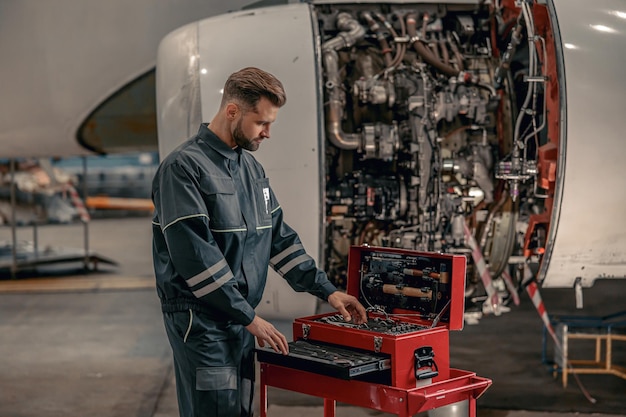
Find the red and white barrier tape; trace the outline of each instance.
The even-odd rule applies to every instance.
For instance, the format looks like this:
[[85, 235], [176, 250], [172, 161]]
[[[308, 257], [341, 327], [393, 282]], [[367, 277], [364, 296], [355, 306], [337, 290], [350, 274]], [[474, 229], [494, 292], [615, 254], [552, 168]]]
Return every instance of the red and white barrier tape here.
[[533, 278], [532, 272], [527, 264], [524, 264], [524, 282], [532, 281], [526, 286], [527, 292], [553, 341], [557, 350], [562, 357], [564, 362], [563, 366], [569, 368], [581, 391], [588, 401], [595, 404], [597, 400], [589, 395], [588, 391], [583, 386], [577, 375], [573, 369], [571, 364], [567, 358], [563, 356], [563, 349], [562, 345], [558, 339], [549, 318], [548, 314], [541, 296], [539, 290], [538, 284]]
[[470, 231], [466, 223], [464, 223], [464, 228], [465, 242], [472, 251], [472, 257], [487, 293], [487, 299], [485, 302], [484, 306], [491, 310], [498, 317], [501, 313], [501, 300], [493, 284], [491, 273], [487, 264], [474, 237]]
[[526, 287], [527, 292], [548, 332], [552, 338], [559, 351], [563, 352], [562, 351], [562, 347], [551, 324], [541, 296], [539, 290], [537, 283], [535, 281], [531, 281]]

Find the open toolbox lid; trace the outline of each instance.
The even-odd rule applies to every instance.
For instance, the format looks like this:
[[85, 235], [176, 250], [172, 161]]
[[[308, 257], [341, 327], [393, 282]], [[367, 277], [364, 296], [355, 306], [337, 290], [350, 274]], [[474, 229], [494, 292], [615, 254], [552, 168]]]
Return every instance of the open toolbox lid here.
[[401, 314], [429, 325], [445, 326], [450, 330], [462, 330], [464, 322], [464, 299], [466, 272], [466, 257], [462, 255], [454, 255], [426, 252], [420, 252], [394, 248], [363, 246], [352, 246], [349, 251], [347, 292], [356, 297], [367, 308], [377, 308], [389, 314]]

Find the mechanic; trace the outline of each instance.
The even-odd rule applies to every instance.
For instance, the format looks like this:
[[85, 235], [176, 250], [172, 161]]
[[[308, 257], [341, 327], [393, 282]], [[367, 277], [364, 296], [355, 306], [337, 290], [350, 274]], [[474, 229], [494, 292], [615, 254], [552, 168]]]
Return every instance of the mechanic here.
[[178, 147], [162, 161], [153, 181], [153, 257], [158, 295], [161, 301], [165, 327], [173, 352], [180, 417], [218, 416], [222, 417], [251, 416], [253, 412], [255, 338], [261, 348], [267, 344], [277, 352], [288, 354], [288, 340], [269, 322], [258, 316], [254, 310], [263, 295], [269, 265], [285, 279], [295, 291], [305, 291], [326, 301], [349, 321], [361, 324], [366, 321], [365, 309], [356, 298], [338, 290], [306, 252], [297, 234], [283, 219], [283, 213], [260, 163], [248, 152], [257, 150], [261, 142], [270, 137], [270, 129], [286, 99], [282, 83], [272, 75], [257, 68], [248, 67], [232, 74], [225, 83], [220, 107], [210, 123], [201, 125], [197, 134]]

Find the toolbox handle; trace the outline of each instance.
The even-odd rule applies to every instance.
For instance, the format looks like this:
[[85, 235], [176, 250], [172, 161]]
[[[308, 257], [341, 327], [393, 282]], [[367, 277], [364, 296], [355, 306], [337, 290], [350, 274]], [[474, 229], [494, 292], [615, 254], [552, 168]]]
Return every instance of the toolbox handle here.
[[[489, 379], [476, 376], [473, 376], [469, 379], [467, 384], [447, 389], [436, 390], [436, 391], [429, 390], [430, 386], [425, 386], [409, 392], [409, 411], [415, 413], [444, 406], [459, 400], [457, 399], [450, 401], [449, 398], [456, 395], [473, 392], [472, 397], [475, 399], [479, 398], [493, 382]], [[469, 396], [464, 399], [469, 399]], [[444, 380], [444, 386], [446, 385]]]
[[449, 395], [468, 391], [472, 391], [476, 389], [480, 389], [485, 388], [474, 398], [478, 398], [486, 389], [493, 382], [489, 379], [476, 376], [472, 376], [472, 381], [479, 381], [457, 387], [430, 392], [414, 392], [419, 396], [429, 399], [443, 395]]

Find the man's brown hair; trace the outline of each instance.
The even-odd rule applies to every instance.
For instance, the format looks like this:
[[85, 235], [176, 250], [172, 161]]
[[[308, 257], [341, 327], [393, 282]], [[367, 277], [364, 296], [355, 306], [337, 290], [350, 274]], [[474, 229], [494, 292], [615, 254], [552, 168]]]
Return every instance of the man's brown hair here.
[[266, 97], [274, 106], [281, 107], [286, 103], [286, 95], [282, 84], [276, 77], [269, 73], [260, 69], [253, 67], [246, 67], [230, 75], [225, 84], [221, 106], [225, 105], [228, 101], [235, 100], [243, 107], [242, 110], [246, 111], [254, 109], [261, 97]]

